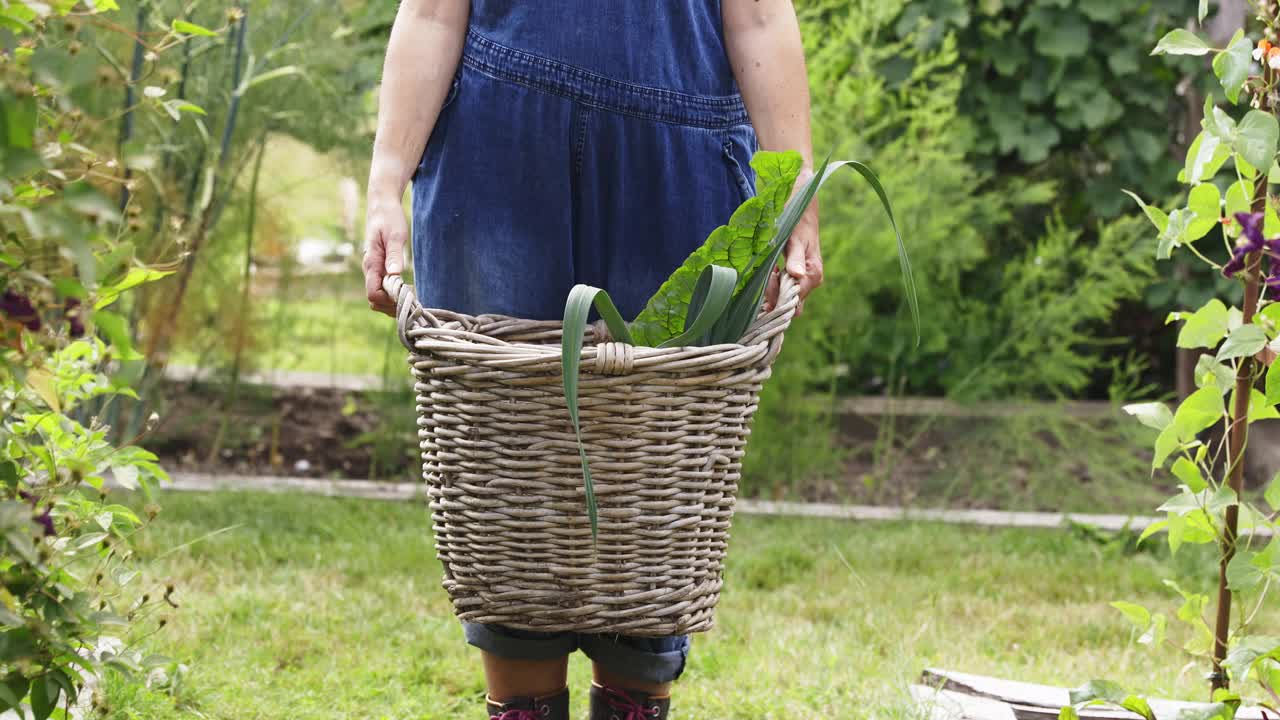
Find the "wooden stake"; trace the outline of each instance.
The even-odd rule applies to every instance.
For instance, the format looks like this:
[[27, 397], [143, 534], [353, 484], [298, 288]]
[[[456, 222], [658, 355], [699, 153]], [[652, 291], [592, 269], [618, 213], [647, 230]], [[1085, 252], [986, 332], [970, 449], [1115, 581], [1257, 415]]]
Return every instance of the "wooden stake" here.
[[[1228, 680], [1221, 664], [1226, 657], [1230, 626], [1232, 596], [1227, 580], [1227, 568], [1235, 554], [1237, 535], [1239, 505], [1234, 503], [1226, 507], [1219, 570], [1218, 595], [1213, 662], [1212, 689], [1228, 688]], [[1247, 446], [1249, 401], [1253, 384], [1254, 358], [1250, 356], [1240, 359], [1237, 370], [1234, 401], [1228, 435], [1229, 486], [1234, 490], [1237, 502], [1243, 490], [1244, 453]], [[1251, 323], [1257, 310], [1260, 292], [1261, 253], [1253, 253], [1246, 258], [1244, 271], [1246, 280], [1243, 308], [1243, 323]], [[1255, 184], [1252, 208], [1254, 212], [1266, 212], [1267, 203], [1268, 173], [1259, 168]], [[1260, 109], [1267, 111], [1266, 100], [1263, 96]]]

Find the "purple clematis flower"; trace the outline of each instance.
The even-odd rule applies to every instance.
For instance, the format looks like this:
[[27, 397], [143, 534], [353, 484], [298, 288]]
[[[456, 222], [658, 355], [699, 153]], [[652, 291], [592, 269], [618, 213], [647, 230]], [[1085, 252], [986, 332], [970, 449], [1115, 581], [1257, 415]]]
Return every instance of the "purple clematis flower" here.
[[76, 298], [67, 298], [64, 307], [64, 314], [68, 321], [69, 334], [73, 338], [81, 338], [85, 333], [85, 327], [81, 315], [80, 304], [80, 300]]
[[30, 331], [38, 331], [41, 326], [41, 320], [34, 306], [28, 297], [12, 290], [7, 289], [0, 297], [0, 313], [23, 325]]
[[1272, 248], [1272, 253], [1269, 259], [1269, 266], [1267, 274], [1263, 282], [1268, 289], [1274, 291], [1280, 291], [1280, 240]]
[[33, 518], [38, 524], [42, 526], [45, 537], [57, 535], [49, 509], [39, 512], [38, 500], [36, 496], [24, 490], [19, 490], [20, 497], [30, 503], [32, 507], [39, 513]]
[[1268, 239], [1263, 237], [1263, 226], [1264, 222], [1262, 213], [1238, 213], [1234, 216], [1240, 224], [1242, 231], [1241, 237], [1237, 241], [1230, 260], [1222, 269], [1223, 275], [1230, 278], [1235, 276], [1244, 270], [1248, 256], [1259, 252], [1268, 258], [1268, 267], [1262, 281], [1269, 290], [1280, 291], [1280, 236]]

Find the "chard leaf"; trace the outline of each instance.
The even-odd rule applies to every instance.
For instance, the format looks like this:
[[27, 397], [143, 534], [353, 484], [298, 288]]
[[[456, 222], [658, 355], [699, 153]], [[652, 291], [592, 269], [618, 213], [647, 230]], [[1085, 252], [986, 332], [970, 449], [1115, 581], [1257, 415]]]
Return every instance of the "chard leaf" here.
[[759, 312], [769, 272], [777, 263], [795, 227], [819, 190], [838, 169], [847, 166], [853, 168], [866, 180], [880, 199], [896, 237], [900, 264], [908, 303], [914, 323], [917, 345], [921, 337], [921, 327], [916, 289], [909, 258], [886, 192], [874, 172], [863, 163], [853, 160], [830, 162], [829, 158], [787, 205], [778, 221], [778, 230], [768, 248], [768, 259], [752, 271], [746, 286], [735, 300], [726, 317], [714, 333], [716, 342], [735, 342], [740, 339]]
[[726, 225], [716, 228], [699, 248], [692, 253], [661, 287], [631, 324], [632, 333], [639, 345], [658, 346], [681, 334], [686, 329], [686, 318], [694, 289], [703, 271], [714, 263], [737, 271], [740, 284], [744, 284], [751, 270], [766, 258], [764, 252], [774, 234], [775, 222], [790, 195], [800, 171], [802, 162], [800, 155], [793, 151], [778, 153], [761, 151], [752, 156], [751, 165], [758, 175], [757, 195], [747, 200], [735, 211]]
[[792, 198], [787, 204], [778, 220], [778, 229], [763, 251], [765, 257], [763, 263], [752, 262], [755, 267], [741, 292], [734, 300], [733, 304], [714, 330], [712, 341], [716, 343], [735, 342], [741, 338], [759, 312], [770, 273], [777, 265], [791, 234], [827, 176], [834, 166], [825, 161], [818, 170]]

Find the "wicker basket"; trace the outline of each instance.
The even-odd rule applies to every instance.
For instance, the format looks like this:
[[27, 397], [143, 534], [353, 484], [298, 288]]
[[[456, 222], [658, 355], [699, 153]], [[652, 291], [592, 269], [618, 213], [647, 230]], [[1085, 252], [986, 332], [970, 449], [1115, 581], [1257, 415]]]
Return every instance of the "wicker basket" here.
[[397, 302], [397, 326], [414, 374], [420, 444], [438, 555], [444, 567], [444, 585], [461, 620], [534, 630], [612, 633], [646, 636], [692, 633], [710, 629], [722, 582], [722, 571], [742, 460], [758, 396], [798, 304], [797, 286], [784, 272], [780, 301], [772, 311], [763, 312], [738, 345], [657, 349], [610, 342], [602, 322], [589, 327], [583, 352], [580, 403], [583, 438], [591, 464], [599, 512], [599, 538], [594, 547], [584, 497], [582, 468], [562, 388], [560, 323], [424, 309], [399, 277], [388, 277], [383, 286]]

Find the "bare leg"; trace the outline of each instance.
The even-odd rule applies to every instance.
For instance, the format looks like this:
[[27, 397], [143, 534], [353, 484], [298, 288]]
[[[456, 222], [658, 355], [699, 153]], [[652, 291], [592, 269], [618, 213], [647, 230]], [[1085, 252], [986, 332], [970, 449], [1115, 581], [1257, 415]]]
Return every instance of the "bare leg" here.
[[502, 658], [481, 650], [489, 695], [492, 700], [502, 702], [517, 697], [540, 698], [558, 693], [566, 687], [568, 655], [546, 660], [516, 660]]
[[593, 672], [595, 683], [619, 690], [639, 690], [652, 697], [664, 697], [669, 696], [672, 686], [672, 682], [660, 683], [650, 683], [620, 676], [605, 669], [598, 664], [593, 663]]

